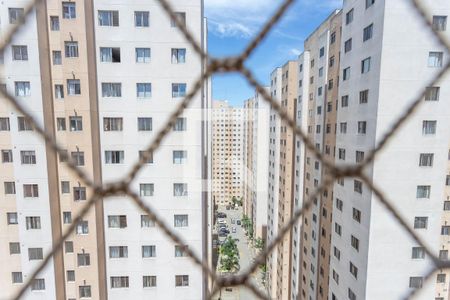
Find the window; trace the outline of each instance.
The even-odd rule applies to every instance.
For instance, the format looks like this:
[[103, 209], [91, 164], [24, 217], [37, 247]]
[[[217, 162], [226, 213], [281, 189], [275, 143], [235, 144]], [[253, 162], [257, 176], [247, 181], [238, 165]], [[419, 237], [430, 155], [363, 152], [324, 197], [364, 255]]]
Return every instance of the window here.
[[22, 82], [18, 81], [20, 82], [15, 82], [15, 96], [20, 97], [26, 97], [31, 95], [30, 84], [30, 82]]
[[350, 268], [350, 272], [355, 278], [356, 279], [357, 279], [358, 269], [351, 261], [349, 264]]
[[175, 285], [176, 287], [189, 286], [189, 276], [187, 275], [176, 275], [175, 278]]
[[78, 57], [79, 56], [78, 49], [78, 42], [70, 41], [66, 41], [64, 42], [65, 46], [65, 57], [70, 58]]
[[83, 286], [79, 286], [79, 292], [80, 298], [91, 298], [91, 286], [87, 286], [85, 285]]
[[8, 8], [9, 18], [9, 23], [12, 24], [18, 24], [24, 16], [24, 9], [22, 8]]
[[84, 152], [76, 151], [78, 152], [72, 152], [71, 155], [72, 159], [74, 162], [76, 166], [84, 166], [85, 162], [84, 156]]
[[318, 90], [318, 96], [321, 96], [322, 94], [322, 87], [319, 87]]
[[319, 57], [323, 57], [324, 56], [324, 52], [325, 50], [323, 46], [321, 49], [320, 47], [319, 53]]
[[419, 162], [419, 166], [424, 166], [431, 167], [433, 164], [434, 154], [432, 153], [421, 153], [420, 155]]
[[171, 51], [171, 58], [172, 64], [178, 64], [185, 63], [186, 61], [186, 49], [176, 49], [172, 48]]
[[188, 194], [187, 183], [174, 183], [174, 196], [187, 196]]
[[111, 288], [128, 288], [129, 286], [129, 277], [127, 276], [111, 276], [110, 279]]
[[138, 27], [149, 27], [149, 12], [147, 11], [136, 11], [134, 12], [135, 22], [135, 26]]
[[361, 163], [364, 159], [364, 155], [365, 155], [363, 151], [356, 151], [356, 160], [355, 158], [356, 163]]
[[52, 31], [58, 31], [60, 30], [60, 26], [59, 17], [57, 16], [50, 16], [50, 26]]
[[70, 95], [80, 95], [81, 93], [81, 91], [80, 80], [76, 79], [70, 79], [68, 80], [67, 81], [67, 94]]
[[180, 97], [184, 97], [186, 94], [186, 84], [184, 83], [173, 83], [172, 86], [172, 98]]
[[355, 208], [353, 208], [353, 219], [359, 223], [361, 222], [361, 211]]
[[157, 286], [156, 281], [157, 277], [155, 276], [143, 276], [143, 287], [155, 287]]
[[15, 283], [21, 283], [23, 282], [22, 273], [23, 272], [12, 272], [12, 281], [13, 285]]
[[[153, 151], [149, 153], [148, 153], [145, 151], [139, 151], [139, 159], [141, 160], [145, 159], [144, 160], [145, 165], [146, 164], [152, 164], [153, 162]], [[144, 159], [144, 153], [147, 153], [147, 157]]]
[[356, 300], [356, 295], [349, 287], [348, 289], [348, 299], [351, 300]]
[[63, 18], [66, 19], [72, 19], [76, 18], [76, 6], [75, 2], [63, 2], [62, 4], [63, 14]]
[[18, 218], [17, 213], [13, 212], [9, 212], [5, 215], [7, 215], [7, 224], [10, 225], [14, 225], [18, 224]]
[[372, 6], [375, 2], [375, 0], [366, 0], [366, 9]]
[[357, 180], [354, 180], [354, 191], [358, 193], [362, 194], [362, 182]]
[[427, 87], [425, 93], [425, 101], [438, 101], [439, 99], [440, 91], [440, 87]]
[[82, 187], [78, 186], [73, 188], [73, 193], [74, 201], [86, 200], [86, 187]]
[[70, 185], [69, 181], [61, 181], [61, 193], [70, 193]]
[[437, 121], [433, 120], [425, 120], [423, 121], [422, 134], [427, 135], [433, 135], [436, 133], [436, 129]]
[[424, 259], [425, 257], [425, 248], [423, 247], [412, 247], [412, 259]]
[[10, 125], [9, 118], [2, 117], [1, 119], [0, 117], [0, 131], [9, 131], [10, 129]]
[[338, 259], [336, 260], [340, 260], [340, 250], [334, 246], [334, 250], [333, 250], [334, 252], [334, 256]]
[[43, 259], [43, 249], [41, 248], [28, 248], [28, 254], [29, 260], [39, 260]]
[[370, 57], [368, 58], [367, 58], [363, 60], [362, 59], [361, 66], [361, 73], [364, 74], [369, 72], [370, 70], [371, 61], [371, 57]]
[[36, 216], [32, 217], [31, 215], [30, 217], [26, 217], [26, 228], [27, 230], [34, 229], [41, 229], [41, 224], [40, 217]]
[[358, 134], [366, 134], [366, 132], [367, 122], [365, 121], [358, 121]]
[[120, 48], [118, 47], [100, 47], [100, 60], [101, 62], [105, 62], [120, 63], [121, 61], [121, 55]]
[[339, 284], [339, 274], [333, 269], [332, 275], [333, 279], [336, 283], [337, 284]]
[[412, 288], [422, 288], [423, 282], [423, 277], [410, 277], [409, 283], [409, 287]]
[[173, 151], [173, 164], [182, 164], [186, 163], [187, 155], [187, 151]]
[[27, 61], [28, 59], [28, 55], [27, 46], [17, 45], [13, 45], [12, 48], [13, 55], [13, 60], [22, 61]]
[[2, 163], [9, 163], [13, 162], [13, 155], [12, 150], [1, 150]]
[[189, 246], [185, 245], [181, 246], [179, 245], [175, 245], [175, 257], [185, 257], [187, 256], [186, 249]]
[[72, 282], [75, 281], [75, 271], [73, 270], [67, 270], [66, 274], [67, 280], [68, 282]]
[[143, 197], [153, 196], [154, 194], [154, 184], [150, 183], [146, 183], [144, 184], [140, 184], [140, 196]]
[[182, 118], [177, 118], [175, 123], [173, 127], [173, 130], [176, 131], [186, 131], [186, 118], [184, 118], [180, 117]]
[[363, 36], [363, 42], [364, 42], [372, 38], [373, 34], [373, 24], [370, 25], [365, 28], [364, 27]]
[[335, 223], [335, 231], [340, 237], [342, 234], [342, 227], [337, 223]]
[[55, 87], [55, 98], [58, 99], [63, 99], [64, 97], [64, 90], [63, 85], [59, 84], [56, 84]]
[[174, 227], [187, 227], [188, 225], [188, 215], [174, 215]]
[[142, 257], [145, 258], [156, 257], [156, 246], [154, 245], [144, 245], [146, 246], [142, 246]]
[[338, 158], [341, 160], [345, 160], [345, 149], [340, 148], [338, 151]]
[[20, 248], [20, 243], [16, 242], [10, 242], [9, 245], [9, 251], [10, 255], [15, 254], [19, 254], [21, 253]]
[[433, 30], [438, 31], [444, 31], [446, 30], [447, 22], [447, 16], [433, 16], [432, 25], [433, 23]]
[[38, 186], [38, 184], [24, 184], [23, 187], [24, 197], [27, 198], [32, 198], [39, 197]]
[[140, 117], [137, 119], [138, 123], [138, 131], [151, 131], [152, 129], [152, 118], [147, 118], [149, 117], [143, 118], [145, 117]]
[[121, 83], [102, 83], [102, 97], [121, 97]]
[[63, 223], [66, 224], [71, 224], [72, 222], [72, 217], [71, 212], [63, 212]]
[[89, 232], [88, 221], [79, 221], [76, 228], [76, 233], [81, 235], [90, 233]]
[[334, 66], [335, 61], [335, 57], [333, 55], [329, 60], [329, 66], [330, 68]]
[[441, 235], [450, 235], [450, 226], [442, 226], [441, 229]]
[[443, 210], [446, 211], [450, 210], [450, 201], [444, 201], [444, 205]]
[[355, 236], [351, 235], [351, 246], [357, 251], [359, 251], [359, 238], [358, 240]]
[[126, 215], [112, 215], [108, 216], [108, 227], [111, 228], [126, 228], [127, 226], [127, 219]]
[[429, 52], [428, 65], [428, 67], [442, 67], [443, 63], [443, 52]]
[[[182, 24], [180, 25], [186, 26], [186, 13], [184, 12], [175, 12], [176, 19]], [[174, 19], [171, 19], [171, 27], [177, 27], [177, 25]]]
[[344, 69], [343, 72], [343, 79], [344, 81], [349, 79], [350, 77], [350, 67], [348, 67]]
[[141, 228], [146, 228], [155, 227], [155, 222], [152, 220], [151, 220], [150, 216], [146, 215], [141, 215]]
[[140, 98], [150, 98], [151, 96], [151, 91], [152, 91], [151, 87], [151, 83], [137, 83], [137, 97]]
[[437, 283], [445, 283], [446, 279], [446, 274], [444, 273], [439, 273], [441, 274], [437, 274]]
[[365, 91], [360, 91], [359, 98], [359, 103], [362, 104], [368, 103], [369, 90], [363, 90]]
[[39, 290], [45, 290], [45, 279], [41, 279], [37, 278], [35, 280], [34, 278], [31, 284], [31, 289], [32, 291]]
[[422, 185], [424, 186], [417, 186], [416, 198], [430, 198], [431, 186], [426, 185], [428, 186]]
[[136, 51], [136, 62], [139, 63], [146, 63], [150, 62], [151, 52], [150, 48], [136, 48], [135, 53]]
[[77, 260], [78, 266], [89, 266], [90, 264], [90, 254], [86, 253], [78, 253], [77, 256]]
[[345, 40], [344, 47], [344, 52], [346, 53], [351, 51], [352, 49], [352, 40], [351, 38], [349, 39], [346, 41]]
[[120, 164], [124, 163], [124, 151], [105, 151], [105, 164]]
[[57, 124], [56, 125], [58, 131], [65, 131], [66, 129], [66, 119], [64, 118], [57, 118], [56, 121]]
[[33, 129], [32, 124], [29, 120], [24, 117], [18, 117], [18, 130], [21, 131], [32, 131]]
[[103, 120], [103, 125], [104, 131], [122, 131], [123, 129], [123, 119], [119, 117], [104, 117]]
[[428, 218], [429, 217], [415, 217], [414, 222], [414, 229], [425, 229], [427, 228]]
[[354, 9], [352, 9], [346, 13], [346, 25], [350, 24], [353, 21]]
[[440, 250], [439, 253], [439, 259], [442, 260], [448, 260], [448, 250]]
[[336, 32], [332, 32], [330, 36], [330, 44], [332, 44], [336, 42]]
[[69, 117], [70, 127], [70, 131], [82, 131], [83, 129], [82, 121], [82, 117], [80, 116], [72, 116], [74, 117]]
[[65, 241], [64, 243], [65, 253], [73, 253], [73, 242], [71, 241]]
[[109, 249], [109, 257], [112, 258], [127, 258], [128, 256], [128, 247], [126, 246], [110, 246]]
[[336, 208], [340, 211], [342, 211], [343, 207], [343, 201], [337, 198], [336, 199]]
[[99, 10], [98, 13], [98, 22], [99, 26], [112, 26], [116, 27], [119, 26], [119, 12], [117, 11], [113, 11]]
[[11, 195], [16, 193], [15, 186], [15, 182], [4, 182], [4, 185], [5, 195]]

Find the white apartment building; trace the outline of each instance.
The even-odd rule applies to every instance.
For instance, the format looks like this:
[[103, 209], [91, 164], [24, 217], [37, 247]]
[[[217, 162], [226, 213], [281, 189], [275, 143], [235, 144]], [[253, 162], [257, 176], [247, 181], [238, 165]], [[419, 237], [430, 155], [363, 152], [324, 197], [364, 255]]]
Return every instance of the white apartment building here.
[[[435, 254], [447, 260], [449, 233], [447, 225], [448, 195], [448, 171], [450, 124], [450, 107], [446, 101], [449, 96], [450, 83], [447, 75], [434, 86], [427, 86], [430, 79], [446, 65], [450, 54], [439, 44], [411, 6], [410, 0], [345, 0], [343, 10], [339, 97], [337, 124], [347, 122], [347, 132], [338, 132], [336, 139], [336, 163], [342, 164], [358, 162], [381, 141], [392, 125], [406, 110], [416, 96], [426, 92], [425, 98], [419, 109], [410, 117], [376, 158], [375, 162], [365, 170], [365, 174], [384, 192], [393, 206]], [[380, 202], [371, 190], [358, 179], [347, 178], [334, 185], [334, 200], [330, 270], [336, 274], [330, 281], [329, 299], [400, 299], [413, 289], [419, 289], [418, 299], [448, 299], [449, 273], [440, 270], [425, 284], [423, 277], [432, 263], [424, 252], [406, 233], [393, 216]], [[434, 27], [450, 39], [447, 19], [450, 14], [450, 2], [442, 0], [435, 1], [427, 0], [422, 2], [429, 12], [428, 18]]]
[[243, 109], [230, 106], [227, 101], [213, 100], [211, 116], [212, 120], [212, 196], [215, 205], [231, 205], [233, 197], [240, 198], [243, 196], [243, 172], [244, 163], [243, 159], [244, 151], [243, 147], [244, 115]]
[[[22, 101], [47, 131], [51, 133], [85, 172], [97, 183], [109, 183], [122, 178], [134, 165], [177, 106], [203, 72], [203, 63], [172, 20], [166, 14], [158, 1], [80, 1], [62, 2], [50, 0], [40, 4], [3, 55], [0, 77], [1, 86]], [[208, 277], [157, 226], [126, 197], [113, 197], [96, 205], [77, 227], [76, 231], [64, 245], [63, 251], [54, 257], [24, 296], [28, 299], [119, 299], [128, 298], [177, 299], [202, 299], [208, 288]], [[10, 200], [0, 202], [0, 260], [4, 267], [0, 272], [0, 298], [9, 298], [17, 291], [71, 222], [92, 192], [66, 168], [64, 157], [55, 155], [11, 106], [2, 104], [0, 108], [0, 148], [3, 154], [0, 164], [1, 196]], [[188, 247], [204, 260], [209, 260], [209, 224], [210, 198], [208, 180], [210, 173], [209, 121], [210, 89], [208, 80], [184, 112], [131, 184], [134, 191], [175, 231], [185, 240]], [[195, 39], [206, 49], [206, 23], [203, 17], [203, 0], [171, 1], [180, 21], [192, 32]], [[5, 31], [23, 13], [24, 1], [7, 1], [0, 5], [1, 31]]]

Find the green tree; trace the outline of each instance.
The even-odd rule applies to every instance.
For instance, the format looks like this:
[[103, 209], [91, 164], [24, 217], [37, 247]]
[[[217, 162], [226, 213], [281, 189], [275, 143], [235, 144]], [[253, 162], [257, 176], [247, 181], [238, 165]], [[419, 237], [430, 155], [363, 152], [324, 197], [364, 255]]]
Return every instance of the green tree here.
[[234, 239], [229, 236], [224, 242], [220, 248], [220, 259], [221, 271], [228, 272], [234, 272], [238, 270], [239, 270], [239, 253], [237, 245]]
[[255, 248], [259, 250], [262, 250], [263, 249], [265, 245], [264, 244], [264, 240], [260, 238], [256, 238], [254, 242]]

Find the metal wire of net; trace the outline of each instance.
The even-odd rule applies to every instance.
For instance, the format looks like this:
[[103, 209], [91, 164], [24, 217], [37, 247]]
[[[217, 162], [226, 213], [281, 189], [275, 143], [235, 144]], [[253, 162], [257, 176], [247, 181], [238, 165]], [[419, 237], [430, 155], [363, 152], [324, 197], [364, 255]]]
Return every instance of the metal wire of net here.
[[[95, 184], [92, 179], [69, 158], [68, 167], [83, 183], [93, 190], [93, 195], [82, 207], [72, 223], [52, 247], [51, 251], [45, 255], [43, 260], [31, 274], [13, 299], [20, 299], [31, 285], [36, 276], [44, 269], [56, 252], [60, 251], [65, 240], [74, 232], [76, 225], [89, 211], [97, 201], [103, 201], [112, 196], [127, 196], [176, 244], [185, 245], [183, 239], [166, 224], [159, 215], [157, 210], [146, 203], [130, 188], [130, 184], [141, 169], [147, 159], [169, 133], [178, 118], [189, 105], [202, 88], [205, 81], [213, 74], [235, 72], [241, 74], [247, 81], [278, 114], [282, 120], [292, 129], [295, 134], [323, 165], [327, 170], [327, 177], [305, 201], [301, 209], [294, 211], [291, 219], [280, 229], [278, 234], [257, 256], [252, 264], [239, 275], [220, 276], [188, 247], [183, 249], [190, 258], [211, 279], [213, 289], [207, 294], [207, 299], [211, 299], [221, 288], [232, 286], [244, 286], [250, 290], [260, 299], [271, 299], [248, 279], [257, 270], [259, 265], [264, 264], [268, 256], [305, 213], [311, 208], [314, 199], [338, 179], [346, 177], [359, 178], [371, 189], [376, 198], [397, 221], [399, 225], [416, 243], [424, 248], [432, 263], [424, 277], [426, 283], [437, 270], [450, 268], [450, 262], [439, 259], [433, 252], [413, 230], [408, 223], [394, 207], [391, 200], [364, 172], [365, 168], [371, 164], [376, 156], [395, 135], [399, 129], [418, 109], [425, 95], [425, 87], [435, 85], [447, 72], [450, 67], [450, 61], [424, 85], [422, 94], [418, 94], [411, 102], [410, 106], [399, 116], [394, 124], [361, 164], [350, 166], [336, 166], [333, 161], [326, 159], [302, 130], [297, 126], [295, 121], [268, 93], [244, 64], [248, 58], [295, 1], [285, 0], [239, 56], [217, 59], [209, 56], [177, 17], [169, 0], [158, 0], [165, 12], [177, 25], [179, 29], [206, 66], [205, 71], [197, 80], [189, 92], [172, 113], [166, 123], [147, 147], [144, 154], [125, 176], [114, 183], [103, 185]], [[8, 92], [0, 90], [2, 100], [6, 100], [32, 124], [35, 132], [51, 146], [51, 150], [61, 155], [66, 154], [53, 137], [33, 118], [24, 105]], [[426, 26], [433, 37], [450, 52], [450, 42], [439, 32], [433, 30], [427, 10], [418, 0], [410, 0], [411, 10], [415, 11], [418, 20]], [[6, 47], [10, 46], [14, 36], [28, 19], [41, 0], [31, 0], [24, 9], [24, 15], [18, 22], [10, 27], [0, 42], [0, 52], [4, 51]], [[417, 290], [405, 291], [405, 299], [412, 298]]]

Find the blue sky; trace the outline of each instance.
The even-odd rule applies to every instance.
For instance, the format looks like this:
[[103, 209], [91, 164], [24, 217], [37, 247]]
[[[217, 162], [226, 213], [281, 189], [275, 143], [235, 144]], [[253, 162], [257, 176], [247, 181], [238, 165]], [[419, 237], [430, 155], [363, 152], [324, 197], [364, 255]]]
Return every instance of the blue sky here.
[[[333, 10], [342, 6], [342, 0], [297, 0], [278, 24], [274, 27], [269, 35], [252, 55], [246, 64], [253, 72], [261, 84], [267, 85], [269, 76], [272, 70], [290, 59], [296, 59], [303, 49], [303, 41]], [[230, 55], [235, 55], [242, 51], [263, 24], [273, 13], [282, 1], [278, 0], [205, 0], [205, 14], [208, 19], [208, 48], [209, 54], [215, 57], [222, 57]], [[228, 100], [232, 105], [241, 106], [244, 100], [252, 96], [254, 91], [239, 74], [235, 74], [213, 75], [213, 99], [222, 100]]]

